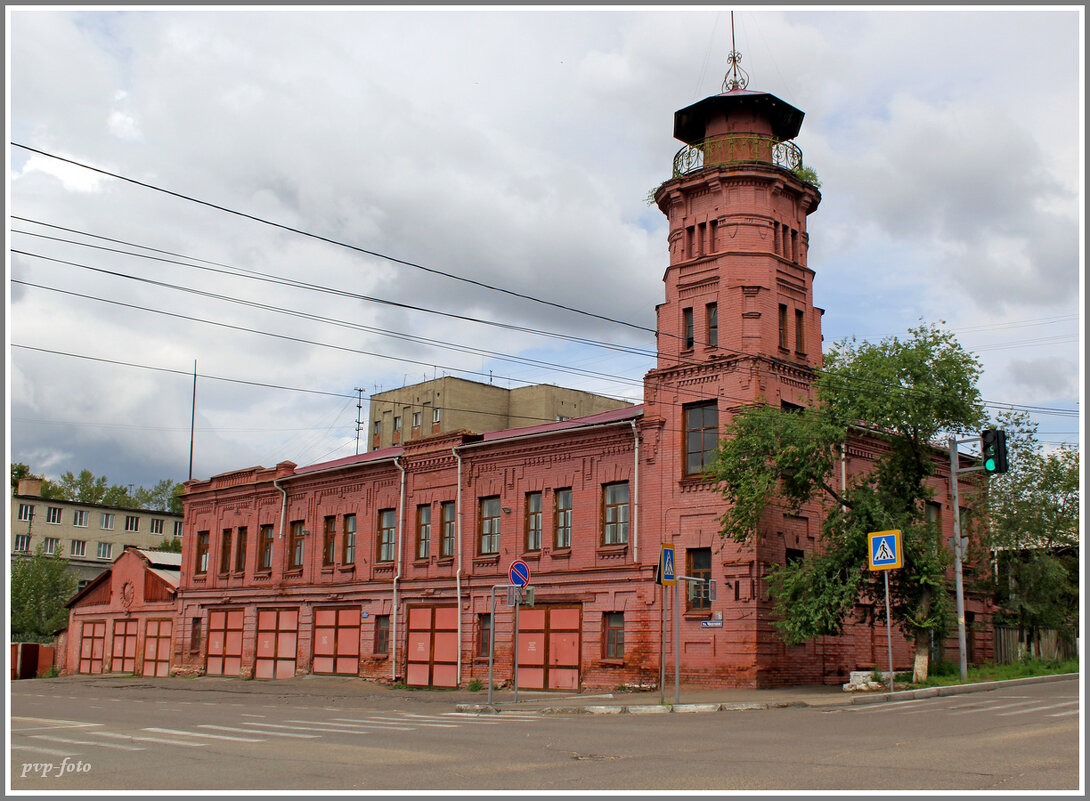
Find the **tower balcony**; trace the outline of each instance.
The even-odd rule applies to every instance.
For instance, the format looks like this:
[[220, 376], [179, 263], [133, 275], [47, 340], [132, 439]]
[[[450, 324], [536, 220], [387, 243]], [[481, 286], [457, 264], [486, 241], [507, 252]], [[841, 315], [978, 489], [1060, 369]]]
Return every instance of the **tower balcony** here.
[[751, 164], [758, 163], [769, 164], [796, 173], [803, 168], [802, 150], [791, 141], [783, 141], [772, 135], [753, 133], [739, 133], [711, 137], [684, 147], [674, 156], [673, 173], [674, 178], [689, 174], [705, 167]]

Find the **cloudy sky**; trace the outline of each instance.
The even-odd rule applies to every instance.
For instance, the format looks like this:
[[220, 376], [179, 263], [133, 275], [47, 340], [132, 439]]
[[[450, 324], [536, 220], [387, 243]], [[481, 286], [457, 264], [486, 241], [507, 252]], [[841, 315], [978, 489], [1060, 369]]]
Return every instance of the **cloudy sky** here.
[[[645, 198], [671, 172], [673, 111], [720, 91], [731, 43], [730, 7], [602, 9], [419, 9], [61, 10], [8, 7], [9, 224], [8, 383], [10, 457], [50, 476], [87, 468], [119, 484], [188, 478], [193, 364], [198, 370], [194, 478], [284, 459], [307, 465], [355, 453], [357, 413], [367, 420], [367, 395], [445, 373], [510, 386], [547, 381], [638, 401], [650, 357], [462, 319], [456, 315], [648, 350], [667, 259], [665, 218]], [[797, 143], [822, 182], [823, 203], [809, 220], [816, 304], [824, 308], [824, 340], [897, 336], [920, 321], [943, 322], [983, 361], [982, 392], [993, 407], [1033, 407], [1045, 442], [1079, 442], [1082, 371], [1082, 9], [784, 10], [736, 7], [735, 33], [752, 89], [771, 92], [807, 113]], [[49, 157], [60, 156], [149, 186], [108, 177]]]

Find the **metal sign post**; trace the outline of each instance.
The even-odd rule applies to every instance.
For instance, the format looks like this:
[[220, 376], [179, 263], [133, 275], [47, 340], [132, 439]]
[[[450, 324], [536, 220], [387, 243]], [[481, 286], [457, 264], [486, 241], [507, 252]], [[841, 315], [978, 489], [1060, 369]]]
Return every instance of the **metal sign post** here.
[[963, 683], [967, 681], [967, 664], [965, 618], [962, 563], [963, 551], [969, 541], [961, 536], [960, 511], [958, 496], [958, 473], [984, 470], [983, 465], [965, 468], [960, 467], [957, 447], [958, 443], [979, 442], [979, 438], [961, 439], [950, 437], [948, 441], [951, 475], [950, 479], [954, 529], [952, 542], [955, 564], [956, 613], [958, 632], [960, 677]]
[[523, 597], [523, 588], [529, 584], [530, 572], [528, 565], [521, 559], [513, 562], [509, 569], [509, 577], [514, 587], [514, 633], [513, 642], [514, 646], [513, 661], [514, 701], [517, 705], [518, 699], [518, 666], [519, 656], [518, 645], [519, 623], [519, 610]]
[[900, 529], [868, 533], [868, 554], [869, 568], [873, 571], [878, 570], [883, 571], [885, 590], [885, 602], [887, 626], [887, 648], [889, 671], [890, 693], [894, 688], [894, 678], [892, 654], [891, 617], [890, 609], [888, 579], [888, 570], [902, 568], [903, 554]]
[[[668, 595], [667, 586], [675, 586], [675, 610], [677, 598], [677, 580], [675, 566], [675, 550], [673, 545], [662, 544], [659, 563], [656, 572], [656, 581], [662, 588], [662, 605], [660, 609], [660, 704], [664, 704], [665, 656], [665, 623], [666, 615], [665, 611]], [[679, 628], [675, 620], [675, 703], [679, 693], [679, 689], [677, 649], [677, 633]]]

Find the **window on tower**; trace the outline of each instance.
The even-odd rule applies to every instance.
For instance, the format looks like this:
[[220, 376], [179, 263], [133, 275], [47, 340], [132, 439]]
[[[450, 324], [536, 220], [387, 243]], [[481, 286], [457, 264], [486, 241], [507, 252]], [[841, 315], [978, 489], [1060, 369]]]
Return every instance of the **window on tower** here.
[[682, 344], [683, 350], [692, 350], [695, 342], [693, 308], [686, 308], [682, 310], [683, 319], [682, 322], [683, 329], [682, 336]]
[[796, 309], [795, 314], [795, 349], [798, 354], [805, 354], [806, 350], [805, 346], [804, 319], [804, 311]]
[[786, 304], [779, 304], [779, 319], [778, 323], [779, 335], [779, 347], [783, 349], [788, 349], [788, 310]]
[[718, 347], [718, 316], [716, 303], [711, 303], [706, 306], [707, 347]]
[[717, 401], [712, 401], [686, 406], [684, 410], [685, 440], [685, 455], [684, 470], [686, 477], [699, 475], [712, 466], [717, 448], [719, 431]]

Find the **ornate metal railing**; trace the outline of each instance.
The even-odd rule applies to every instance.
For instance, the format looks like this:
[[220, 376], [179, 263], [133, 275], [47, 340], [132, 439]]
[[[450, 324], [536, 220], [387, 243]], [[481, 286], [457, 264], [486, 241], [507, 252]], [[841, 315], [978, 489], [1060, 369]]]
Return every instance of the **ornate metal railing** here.
[[730, 134], [702, 140], [702, 142], [684, 147], [675, 155], [673, 173], [675, 178], [709, 166], [748, 163], [769, 163], [788, 170], [797, 170], [803, 167], [802, 152], [793, 142], [782, 141], [770, 135], [754, 134]]

